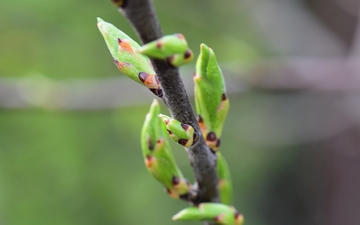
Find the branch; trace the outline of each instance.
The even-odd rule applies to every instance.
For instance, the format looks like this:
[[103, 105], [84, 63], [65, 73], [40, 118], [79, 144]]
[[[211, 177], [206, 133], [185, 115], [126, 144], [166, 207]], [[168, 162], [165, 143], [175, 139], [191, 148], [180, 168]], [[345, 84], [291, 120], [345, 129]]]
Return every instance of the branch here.
[[[219, 202], [217, 186], [218, 180], [216, 170], [216, 156], [210, 151], [201, 135], [200, 129], [195, 116], [184, 86], [179, 74], [179, 70], [173, 67], [165, 61], [157, 60], [152, 60], [156, 72], [162, 87], [164, 94], [163, 101], [167, 106], [172, 116], [176, 119], [193, 127], [200, 137], [196, 143], [187, 149], [187, 152], [193, 167], [198, 188], [197, 196], [193, 199], [188, 199], [195, 205], [201, 202]], [[123, 2], [119, 10], [131, 23], [138, 34], [143, 44], [153, 41], [162, 37], [162, 32], [155, 13], [151, 0], [134, 0]]]

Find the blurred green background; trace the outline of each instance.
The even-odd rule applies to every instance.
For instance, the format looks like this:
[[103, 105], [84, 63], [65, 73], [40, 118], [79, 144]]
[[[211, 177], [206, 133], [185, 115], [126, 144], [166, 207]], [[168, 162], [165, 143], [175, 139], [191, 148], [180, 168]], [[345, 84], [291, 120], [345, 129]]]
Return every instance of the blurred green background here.
[[[0, 112], [0, 225], [48, 225], [151, 224], [201, 224], [196, 223], [171, 222], [170, 217], [188, 205], [168, 197], [161, 186], [146, 171], [141, 154], [139, 136], [142, 124], [151, 101], [147, 104], [119, 105], [106, 109], [86, 110], [68, 110], [35, 106], [18, 109], [2, 105]], [[324, 135], [313, 127], [300, 128], [310, 117], [319, 130], [332, 118], [317, 123], [322, 114], [309, 110], [299, 118], [295, 113], [318, 104], [307, 100], [315, 97], [298, 90], [292, 93], [288, 90], [270, 91], [255, 89], [244, 92], [236, 89], [230, 94], [231, 108], [224, 130], [221, 149], [231, 168], [234, 188], [234, 206], [244, 214], [247, 225], [276, 224], [299, 224], [317, 219], [322, 222], [327, 213], [316, 209], [311, 198], [324, 191], [327, 186], [316, 186], [323, 174], [315, 156], [322, 155], [311, 143], [328, 138], [336, 132]], [[15, 1], [5, 0], [0, 3], [0, 70], [1, 82], [21, 80], [37, 76], [56, 82], [107, 78], [122, 76], [115, 66], [96, 26], [96, 16], [112, 23], [137, 40], [136, 36], [126, 20], [109, 1], [79, 1], [75, 0], [53, 1], [36, 0], [28, 1]], [[267, 57], [301, 55], [272, 45], [271, 36], [252, 15], [256, 5], [264, 1], [245, 1], [243, 5], [237, 1], [193, 0], [177, 1], [153, 0], [165, 35], [177, 32], [185, 35], [194, 53], [198, 55], [199, 43], [205, 43], [213, 48], [220, 63], [234, 75], [241, 77], [240, 68], [246, 68]], [[192, 182], [193, 176], [186, 154], [180, 146], [172, 145], [177, 161], [185, 174]], [[194, 63], [187, 68], [192, 74]], [[291, 43], [280, 38], [283, 44]]]

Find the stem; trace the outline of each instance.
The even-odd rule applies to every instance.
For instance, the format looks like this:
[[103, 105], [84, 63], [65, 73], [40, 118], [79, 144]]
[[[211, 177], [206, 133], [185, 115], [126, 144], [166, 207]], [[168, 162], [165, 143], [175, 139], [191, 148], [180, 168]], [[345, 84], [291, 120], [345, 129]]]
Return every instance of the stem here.
[[[159, 60], [152, 60], [156, 72], [162, 87], [164, 93], [163, 100], [171, 113], [172, 117], [184, 123], [191, 125], [199, 135], [198, 141], [192, 146], [186, 149], [194, 172], [196, 181], [198, 186], [197, 195], [188, 200], [196, 205], [202, 202], [219, 202], [217, 185], [218, 181], [216, 170], [216, 155], [212, 153], [206, 144], [202, 136], [194, 113], [179, 73], [178, 68], [175, 68], [165, 61]], [[160, 38], [163, 36], [160, 25], [157, 19], [151, 0], [126, 0], [119, 10], [130, 22], [133, 26], [141, 40], [144, 44]]]

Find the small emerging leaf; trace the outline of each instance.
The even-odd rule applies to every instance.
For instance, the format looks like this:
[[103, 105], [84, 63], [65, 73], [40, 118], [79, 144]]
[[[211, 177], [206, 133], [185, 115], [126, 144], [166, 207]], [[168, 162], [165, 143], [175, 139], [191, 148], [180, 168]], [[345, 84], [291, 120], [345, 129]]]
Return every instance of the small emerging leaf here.
[[113, 25], [102, 20], [99, 17], [97, 25], [100, 31], [103, 36], [107, 46], [113, 58], [115, 64], [120, 71], [135, 81], [145, 86], [151, 90], [155, 94], [160, 97], [162, 97], [163, 93], [158, 80], [151, 63], [148, 57], [138, 53], [139, 45], [127, 35]]
[[186, 51], [188, 46], [186, 41], [183, 35], [181, 34], [175, 34], [171, 35], [166, 35], [159, 39], [146, 44], [139, 49], [138, 51], [143, 54], [149, 57], [166, 60], [169, 56], [171, 56], [175, 54], [184, 54]]
[[173, 220], [196, 221], [210, 221], [214, 222], [218, 224], [229, 225], [240, 225], [243, 223], [243, 219], [242, 215], [237, 212], [233, 207], [218, 203], [202, 203], [197, 206], [189, 207], [184, 209], [172, 217]]
[[220, 139], [223, 127], [229, 107], [229, 101], [226, 95], [225, 83], [223, 77], [221, 70], [218, 64], [213, 50], [204, 44], [201, 44], [200, 53], [196, 63], [196, 72], [194, 76], [195, 90], [195, 102], [198, 115], [198, 121], [203, 135], [208, 146], [214, 151], [218, 150], [220, 143]]
[[138, 51], [146, 56], [158, 59], [166, 60], [175, 67], [178, 67], [189, 62], [193, 59], [193, 55], [192, 50], [188, 49], [188, 45], [183, 35], [181, 34], [176, 34], [172, 35], [168, 35], [147, 44], [141, 47]]
[[221, 203], [228, 205], [232, 204], [231, 203], [232, 197], [232, 187], [230, 171], [227, 163], [225, 159], [219, 151], [216, 152], [217, 158], [217, 171], [219, 183], [218, 184], [220, 197]]
[[176, 164], [170, 146], [166, 137], [166, 128], [158, 116], [160, 112], [160, 107], [158, 101], [154, 100], [147, 115], [142, 129], [141, 138], [142, 153], [145, 160], [145, 164], [149, 172], [166, 187], [167, 191], [172, 198], [177, 198], [188, 193], [190, 189], [190, 184], [183, 176], [180, 170]]
[[157, 115], [162, 119], [166, 126], [167, 131], [170, 137], [176, 142], [185, 147], [188, 147], [192, 145], [198, 138], [198, 137], [195, 133], [193, 127], [187, 124], [184, 124], [177, 120], [162, 114]]

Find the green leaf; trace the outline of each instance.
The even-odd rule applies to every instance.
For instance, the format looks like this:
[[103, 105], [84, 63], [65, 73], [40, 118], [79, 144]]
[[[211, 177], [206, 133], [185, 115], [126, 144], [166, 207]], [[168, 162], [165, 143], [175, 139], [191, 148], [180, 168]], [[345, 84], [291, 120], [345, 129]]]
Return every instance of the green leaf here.
[[188, 193], [190, 189], [190, 184], [183, 176], [174, 159], [169, 142], [166, 137], [166, 128], [158, 116], [160, 112], [160, 107], [158, 101], [154, 100], [146, 117], [141, 134], [141, 141], [142, 151], [146, 166], [149, 172], [159, 181], [165, 186], [170, 196], [174, 198], [177, 198]]
[[213, 151], [217, 150], [220, 144], [220, 139], [223, 127], [229, 107], [229, 101], [226, 95], [225, 83], [223, 77], [221, 70], [217, 62], [215, 54], [212, 49], [204, 44], [201, 44], [200, 49], [200, 54], [196, 63], [196, 73], [194, 77], [195, 89], [194, 87], [196, 108], [198, 115], [198, 121], [203, 135], [207, 144]]
[[149, 57], [166, 60], [169, 56], [171, 56], [175, 54], [181, 54], [185, 53], [188, 47], [187, 43], [183, 35], [181, 34], [175, 34], [171, 35], [166, 35], [159, 39], [146, 44], [141, 47], [138, 51], [143, 54]]
[[230, 171], [227, 163], [225, 159], [219, 151], [216, 152], [217, 158], [217, 164], [218, 184], [220, 197], [221, 203], [228, 205], [230, 205], [232, 200], [232, 185]]
[[210, 221], [214, 222], [218, 224], [229, 225], [241, 225], [243, 222], [243, 216], [236, 211], [233, 207], [224, 204], [218, 203], [202, 203], [197, 206], [188, 207], [184, 209], [172, 217], [173, 220], [194, 221]]
[[102, 20], [99, 17], [97, 25], [100, 31], [103, 36], [107, 46], [113, 58], [115, 64], [120, 71], [135, 81], [145, 86], [151, 90], [156, 96], [162, 97], [163, 93], [159, 82], [149, 58], [137, 52], [140, 47], [139, 44], [133, 40], [127, 35], [113, 25]]
[[162, 119], [166, 126], [167, 131], [170, 137], [176, 142], [181, 145], [185, 147], [188, 147], [192, 145], [196, 141], [198, 137], [195, 133], [193, 127], [187, 124], [181, 123], [181, 122], [177, 120], [162, 114], [157, 115]]
[[182, 34], [175, 34], [171, 35], [168, 35], [147, 44], [141, 47], [138, 51], [146, 56], [158, 59], [167, 60], [172, 66], [178, 67], [189, 62], [193, 59], [193, 55], [192, 50], [188, 49], [188, 45], [185, 38]]

